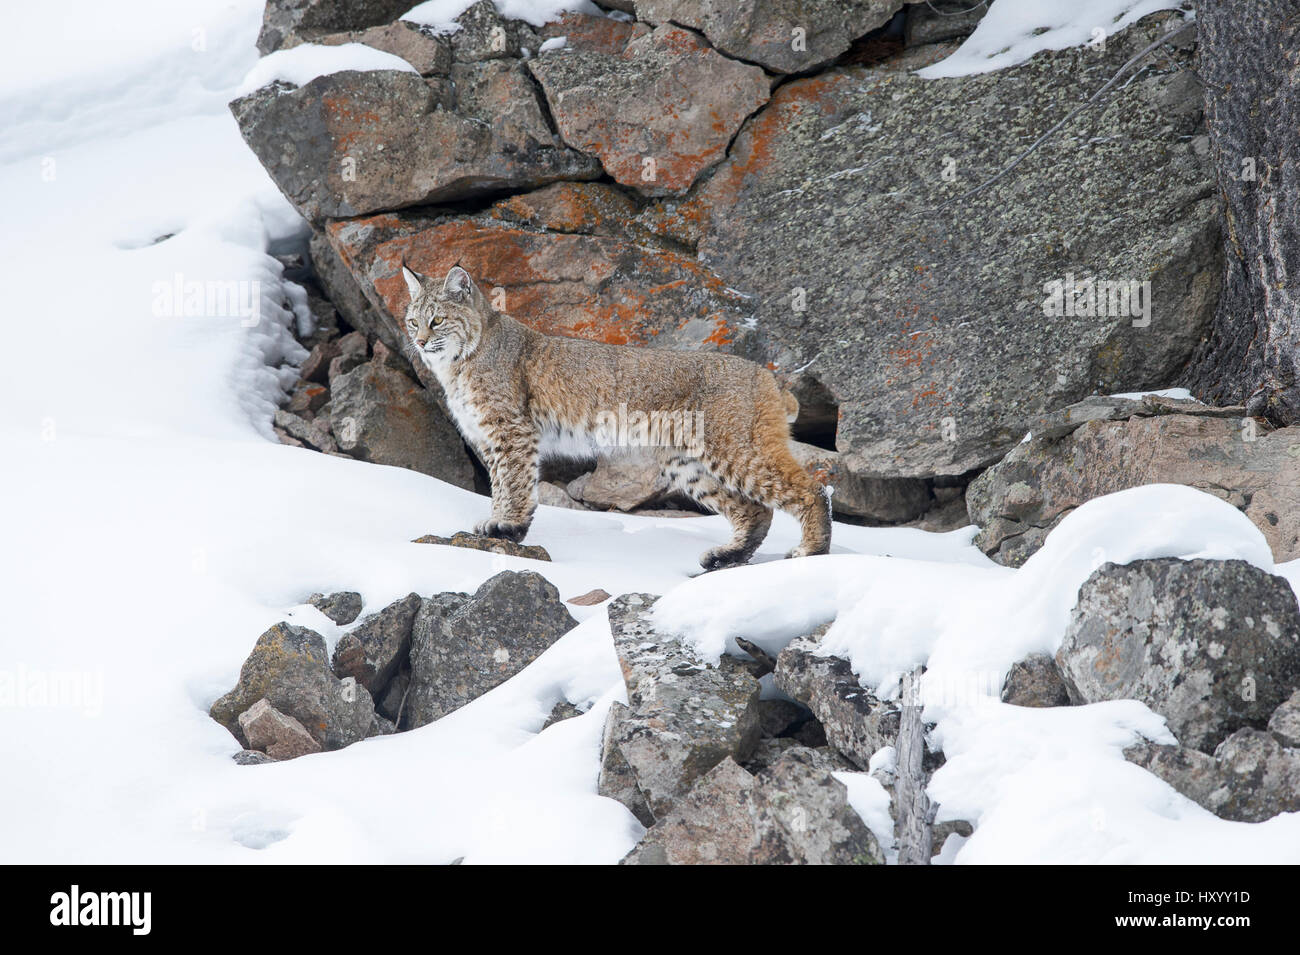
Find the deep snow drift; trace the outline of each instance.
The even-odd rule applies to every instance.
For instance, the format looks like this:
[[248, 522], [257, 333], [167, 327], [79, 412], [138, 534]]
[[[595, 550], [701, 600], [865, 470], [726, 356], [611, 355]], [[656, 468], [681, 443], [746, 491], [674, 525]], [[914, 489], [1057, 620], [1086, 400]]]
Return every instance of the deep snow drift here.
[[[307, 319], [302, 296], [267, 253], [301, 242], [304, 228], [244, 146], [224, 105], [253, 66], [261, 1], [131, 4], [70, 3], [22, 15], [24, 27], [7, 33], [0, 77], [0, 184], [10, 226], [0, 240], [11, 359], [4, 380], [3, 583], [7, 621], [0, 639], [0, 759], [8, 769], [0, 800], [0, 858], [9, 862], [379, 862], [618, 861], [643, 831], [623, 806], [594, 793], [603, 710], [624, 694], [602, 607], [572, 609], [583, 622], [515, 679], [432, 726], [283, 764], [240, 768], [229, 759], [238, 744], [207, 715], [264, 628], [285, 617], [320, 630], [332, 647], [341, 630], [301, 600], [314, 591], [359, 589], [369, 612], [408, 592], [469, 591], [500, 569], [536, 569], [567, 598], [590, 590], [663, 592], [662, 619], [715, 655], [739, 628], [772, 648], [839, 614], [827, 641], [872, 685], [928, 658], [928, 698], [948, 760], [931, 785], [943, 817], [972, 819], [976, 835], [944, 853], [956, 861], [1300, 861], [1300, 817], [1253, 826], [1219, 821], [1119, 755], [1138, 732], [1163, 739], [1163, 722], [1135, 701], [1048, 711], [1018, 710], [995, 701], [1003, 670], [1027, 650], [1053, 648], [1078, 585], [1096, 563], [1142, 556], [1239, 556], [1271, 569], [1260, 534], [1233, 508], [1186, 488], [1144, 488], [1081, 507], [1021, 571], [994, 566], [970, 545], [971, 529], [946, 535], [837, 526], [835, 554], [780, 562], [798, 531], [783, 515], [753, 566], [691, 580], [697, 553], [729, 536], [722, 518], [649, 519], [542, 508], [530, 540], [550, 550], [554, 564], [407, 543], [417, 535], [465, 529], [487, 514], [488, 501], [413, 472], [352, 462], [272, 443], [268, 420], [302, 353], [287, 329]], [[884, 791], [866, 774], [843, 774], [857, 809], [887, 839]], [[591, 708], [587, 715], [537, 731], [561, 697]], [[233, 281], [238, 293], [219, 310], [208, 307], [207, 293]], [[119, 45], [103, 44], [94, 17], [111, 17]], [[38, 39], [59, 35], [58, 70]]]

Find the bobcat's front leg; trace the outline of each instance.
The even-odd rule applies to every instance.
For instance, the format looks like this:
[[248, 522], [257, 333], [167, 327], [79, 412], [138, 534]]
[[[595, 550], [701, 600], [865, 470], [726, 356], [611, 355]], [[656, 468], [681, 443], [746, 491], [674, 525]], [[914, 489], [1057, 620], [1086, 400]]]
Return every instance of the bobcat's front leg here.
[[486, 455], [491, 479], [492, 511], [490, 519], [475, 526], [475, 534], [518, 542], [523, 540], [530, 526], [536, 506], [536, 489], [539, 468], [538, 437], [535, 428], [521, 422], [503, 426], [496, 435]]

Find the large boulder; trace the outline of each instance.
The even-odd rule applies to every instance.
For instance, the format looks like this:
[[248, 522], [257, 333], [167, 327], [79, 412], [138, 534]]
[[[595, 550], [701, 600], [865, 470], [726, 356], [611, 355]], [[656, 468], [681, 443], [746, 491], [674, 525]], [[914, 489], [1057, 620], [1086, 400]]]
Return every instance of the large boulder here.
[[1044, 429], [1033, 428], [1031, 439], [1020, 444], [971, 483], [966, 497], [971, 521], [982, 528], [974, 543], [998, 562], [1017, 567], [1041, 546], [1047, 535], [1071, 511], [1095, 497], [1146, 484], [1173, 483], [1188, 485], [1218, 496], [1242, 510], [1264, 534], [1278, 562], [1300, 558], [1300, 425], [1271, 432], [1269, 426], [1245, 417], [1242, 408], [1214, 409], [1192, 402], [1148, 398], [1141, 401], [1094, 399], [1070, 407], [1072, 427], [1044, 419]]
[[1126, 565], [1104, 564], [1084, 582], [1056, 659], [1073, 703], [1130, 698], [1140, 700], [1165, 719], [1169, 728], [1182, 745], [1209, 753], [1235, 729], [1264, 727], [1275, 709], [1300, 685], [1300, 607], [1288, 582], [1242, 561], [1182, 560], [1166, 558], [1135, 561]]
[[862, 686], [846, 660], [818, 653], [819, 634], [791, 641], [778, 655], [774, 677], [778, 689], [807, 706], [822, 726], [827, 742], [837, 751], [863, 770], [868, 769], [871, 758], [881, 749], [896, 744], [900, 723], [901, 711], [897, 702], [881, 700]]
[[609, 603], [608, 611], [612, 636], [627, 689], [628, 705], [611, 706], [604, 732], [598, 791], [623, 803], [645, 823], [662, 817], [703, 775], [727, 757], [743, 764], [752, 752], [759, 736], [759, 682], [739, 659], [725, 655], [716, 666], [706, 662], [672, 636], [657, 633], [648, 615], [658, 597], [647, 594], [626, 594]]
[[707, 772], [664, 818], [651, 827], [639, 845], [623, 860], [623, 864], [883, 864], [884, 858], [877, 841], [847, 801], [846, 787], [830, 774], [842, 768], [827, 754], [796, 746], [755, 777], [728, 757]]
[[339, 449], [363, 461], [409, 468], [470, 490], [475, 486], [473, 466], [460, 434], [442, 409], [435, 395], [404, 373], [379, 360], [373, 360], [333, 379], [329, 423]]
[[[961, 475], [994, 462], [1021, 439], [1034, 416], [1099, 391], [1118, 392], [1165, 386], [1185, 364], [1212, 314], [1221, 270], [1214, 188], [1199, 124], [1201, 96], [1185, 50], [1175, 51], [1077, 117], [996, 185], [940, 210], [1001, 170], [1044, 130], [1043, 117], [1065, 115], [1167, 27], [1167, 15], [1155, 15], [1107, 39], [1106, 49], [1043, 51], [1022, 65], [979, 76], [930, 80], [908, 70], [943, 51], [930, 45], [873, 68], [841, 68], [779, 86], [767, 107], [745, 124], [725, 160], [673, 215], [680, 241], [697, 241], [700, 262], [756, 301], [756, 356], [786, 374], [814, 377], [837, 398], [840, 418], [835, 442], [846, 468], [865, 477], [906, 478]], [[1106, 315], [1052, 314], [1054, 283], [1070, 280], [1150, 281], [1151, 323], [1105, 304]]]
[[743, 121], [767, 101], [769, 84], [762, 69], [723, 57], [690, 32], [665, 24], [647, 35], [635, 37], [618, 54], [582, 47], [560, 49], [529, 61], [529, 68], [541, 84], [565, 144], [598, 157], [607, 173], [617, 182], [648, 195], [683, 193], [706, 170], [724, 157], [729, 143]]
[[462, 199], [494, 191], [528, 188], [563, 179], [593, 178], [600, 173], [597, 161], [563, 146], [552, 132], [528, 74], [519, 60], [504, 60], [459, 65], [454, 81], [401, 71], [346, 71], [319, 77], [296, 89], [276, 82], [230, 103], [243, 137], [283, 193], [305, 218], [317, 223], [330, 216], [352, 216], [432, 202]]
[[341, 680], [332, 672], [325, 642], [321, 635], [306, 628], [279, 622], [262, 634], [242, 667], [237, 685], [211, 705], [210, 716], [229, 730], [245, 748], [253, 748], [239, 721], [240, 716], [263, 699], [279, 713], [297, 720], [324, 751], [335, 750], [372, 735], [376, 728], [374, 707], [369, 692], [352, 680]]
[[263, 23], [256, 43], [258, 51], [264, 55], [331, 33], [360, 29], [390, 22], [411, 8], [410, 0], [268, 0], [263, 13]]
[[902, 0], [769, 0], [739, 4], [736, 0], [634, 0], [637, 19], [656, 24], [673, 23], [702, 32], [717, 49], [736, 59], [757, 63], [777, 73], [805, 72], [824, 65], [848, 49], [852, 41], [883, 25], [903, 6]]
[[463, 706], [514, 676], [576, 625], [553, 584], [536, 573], [505, 571], [489, 579], [472, 596], [448, 594], [426, 601], [414, 620], [410, 653], [411, 681], [406, 711], [411, 729], [430, 723]]
[[[474, 276], [494, 307], [540, 331], [622, 344], [655, 345], [710, 349], [728, 348], [747, 332], [752, 304], [681, 250], [653, 244], [629, 234], [619, 200], [607, 186], [563, 187], [524, 206], [519, 198], [504, 200], [497, 209], [479, 217], [433, 212], [404, 212], [328, 223], [322, 232], [325, 249], [314, 243], [314, 259], [326, 262], [326, 283], [346, 316], [395, 348], [402, 346], [401, 320], [409, 300], [399, 268], [403, 259], [422, 274], [443, 275], [458, 262]], [[511, 217], [531, 216], [526, 224]]]

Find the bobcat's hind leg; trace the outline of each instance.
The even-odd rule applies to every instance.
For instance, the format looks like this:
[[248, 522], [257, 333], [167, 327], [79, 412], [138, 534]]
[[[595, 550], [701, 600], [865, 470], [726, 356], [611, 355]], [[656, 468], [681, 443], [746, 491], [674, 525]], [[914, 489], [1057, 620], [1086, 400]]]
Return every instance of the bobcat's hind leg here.
[[501, 428], [496, 436], [497, 440], [485, 453], [490, 472], [492, 503], [491, 518], [474, 526], [474, 534], [499, 538], [518, 543], [524, 539], [530, 527], [537, 504], [536, 493], [539, 469], [539, 450], [536, 430], [523, 423]]
[[746, 563], [753, 555], [766, 537], [773, 518], [772, 509], [724, 486], [700, 461], [681, 455], [672, 455], [666, 460], [664, 468], [671, 486], [685, 493], [698, 503], [726, 517], [733, 529], [732, 539], [723, 546], [712, 548], [701, 555], [700, 564], [707, 571]]

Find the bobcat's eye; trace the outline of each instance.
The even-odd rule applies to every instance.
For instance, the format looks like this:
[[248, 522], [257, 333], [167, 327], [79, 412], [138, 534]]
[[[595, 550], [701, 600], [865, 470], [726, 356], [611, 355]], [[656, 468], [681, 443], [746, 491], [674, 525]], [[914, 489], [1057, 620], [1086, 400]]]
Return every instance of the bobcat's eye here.
[[412, 318], [408, 318], [406, 322], [407, 329], [414, 331], [417, 327], [417, 322]]

